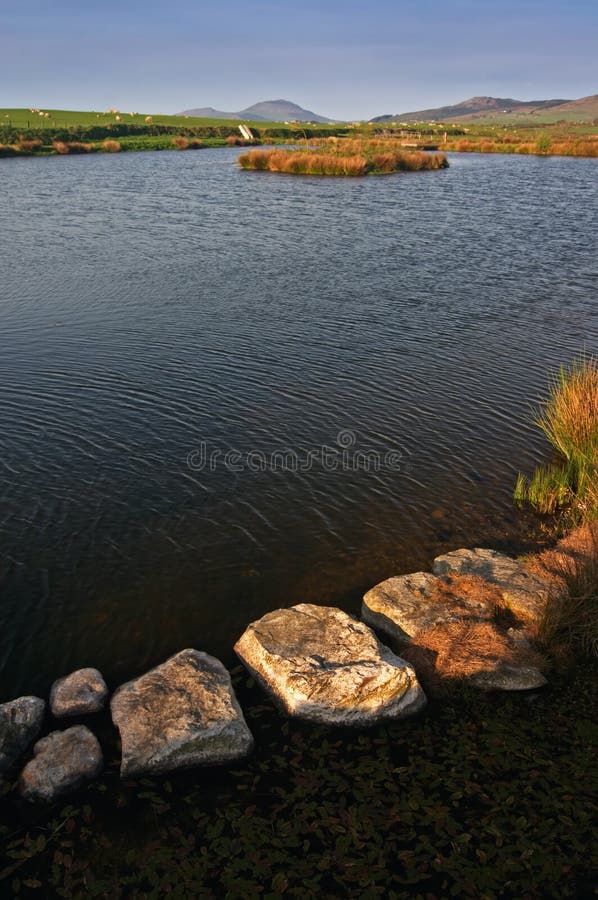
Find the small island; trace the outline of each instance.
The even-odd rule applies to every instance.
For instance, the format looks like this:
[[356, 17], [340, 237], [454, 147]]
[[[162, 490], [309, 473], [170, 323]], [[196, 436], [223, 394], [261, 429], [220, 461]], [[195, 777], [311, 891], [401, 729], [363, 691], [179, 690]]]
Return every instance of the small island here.
[[389, 174], [405, 171], [437, 170], [447, 168], [449, 164], [445, 154], [401, 149], [394, 140], [374, 140], [370, 141], [332, 138], [314, 142], [303, 150], [293, 148], [250, 151], [239, 156], [239, 164], [244, 169], [298, 175], [359, 176]]

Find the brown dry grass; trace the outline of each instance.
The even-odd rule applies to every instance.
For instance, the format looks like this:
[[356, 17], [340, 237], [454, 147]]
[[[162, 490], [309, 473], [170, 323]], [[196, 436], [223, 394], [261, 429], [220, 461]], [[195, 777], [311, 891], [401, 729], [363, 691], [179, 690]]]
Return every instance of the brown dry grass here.
[[530, 571], [546, 580], [550, 587], [548, 600], [543, 617], [530, 630], [531, 635], [539, 646], [548, 650], [558, 659], [565, 660], [568, 655], [578, 651], [589, 656], [598, 656], [598, 522], [592, 522], [575, 529], [557, 544], [555, 548], [543, 552], [527, 561], [526, 566]]
[[467, 574], [462, 575], [456, 574], [450, 574], [440, 578], [436, 581], [430, 599], [466, 613], [471, 610], [471, 606], [464, 604], [463, 600], [485, 607], [493, 614], [505, 607], [503, 595], [498, 587], [479, 576]]
[[33, 153], [40, 149], [43, 145], [41, 140], [35, 139], [29, 140], [20, 138], [20, 140], [13, 145], [15, 149], [21, 152], [28, 153]]
[[478, 140], [466, 139], [447, 141], [446, 149], [458, 152], [513, 153], [528, 155], [558, 155], [580, 157], [598, 157], [598, 135], [587, 135], [582, 138], [574, 137], [557, 137], [547, 142], [546, 146], [536, 141], [522, 141], [520, 137], [512, 135], [504, 135], [498, 140], [493, 140], [482, 138]]
[[107, 139], [102, 142], [102, 148], [104, 152], [114, 153], [121, 151], [121, 145], [118, 141], [114, 140]]
[[62, 155], [88, 153], [93, 150], [93, 145], [89, 143], [70, 141], [72, 142], [53, 141], [53, 146], [57, 153]]
[[176, 136], [172, 138], [173, 145], [179, 150], [186, 150], [189, 146], [189, 142], [187, 138], [183, 136]]
[[433, 695], [441, 694], [455, 684], [475, 675], [494, 671], [503, 664], [518, 666], [524, 665], [545, 668], [546, 662], [543, 656], [535, 650], [517, 645], [491, 623], [464, 621], [439, 625], [424, 629], [414, 635], [411, 643], [401, 651], [401, 655], [413, 665], [425, 689]]
[[[444, 168], [448, 164], [444, 154], [431, 154], [420, 151], [410, 152], [397, 150], [396, 143], [385, 141], [340, 140], [334, 141], [314, 142], [314, 152], [299, 150], [284, 150], [250, 151], [238, 158], [241, 167], [247, 169], [295, 174], [360, 176], [370, 173], [388, 173], [402, 171], [419, 171]], [[390, 143], [392, 151], [388, 149]]]

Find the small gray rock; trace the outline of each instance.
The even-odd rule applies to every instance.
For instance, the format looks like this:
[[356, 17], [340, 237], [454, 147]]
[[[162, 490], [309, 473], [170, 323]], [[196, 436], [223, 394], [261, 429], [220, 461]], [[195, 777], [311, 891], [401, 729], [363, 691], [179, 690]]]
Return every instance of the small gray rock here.
[[102, 753], [98, 740], [87, 727], [78, 724], [63, 731], [54, 731], [36, 743], [33, 750], [34, 758], [24, 767], [19, 780], [19, 791], [27, 800], [50, 802], [80, 787], [81, 785], [99, 775], [103, 767]]
[[460, 549], [438, 557], [434, 560], [433, 571], [437, 576], [449, 573], [477, 575], [498, 586], [502, 593], [505, 602], [515, 615], [525, 620], [536, 619], [542, 614], [548, 595], [548, 586], [544, 581], [528, 572], [523, 564], [505, 555], [490, 549], [475, 548], [475, 549]]
[[307, 604], [300, 604], [288, 609], [275, 610], [249, 626], [235, 646], [236, 653], [269, 694], [287, 714], [316, 722], [341, 725], [366, 725], [385, 720], [401, 718], [416, 712], [425, 705], [426, 699], [412, 666], [381, 643], [367, 626], [338, 609]]
[[25, 696], [0, 705], [0, 778], [38, 736], [41, 730], [45, 714], [45, 702], [40, 698], [33, 696]]
[[50, 698], [50, 705], [52, 713], [55, 717], [63, 717], [90, 714], [99, 711], [103, 708], [108, 695], [108, 688], [100, 672], [94, 668], [83, 668], [56, 680], [51, 687]]
[[121, 776], [162, 773], [171, 770], [201, 765], [212, 765], [236, 760], [247, 755], [253, 747], [253, 738], [247, 726], [233, 689], [229, 673], [220, 661], [205, 653], [187, 648], [142, 676], [120, 687], [114, 694], [111, 701], [112, 719], [120, 732], [122, 745]]
[[486, 691], [496, 690], [507, 691], [525, 691], [542, 687], [549, 683], [538, 667], [525, 665], [513, 665], [501, 662], [493, 669], [470, 676], [469, 683], [473, 686]]

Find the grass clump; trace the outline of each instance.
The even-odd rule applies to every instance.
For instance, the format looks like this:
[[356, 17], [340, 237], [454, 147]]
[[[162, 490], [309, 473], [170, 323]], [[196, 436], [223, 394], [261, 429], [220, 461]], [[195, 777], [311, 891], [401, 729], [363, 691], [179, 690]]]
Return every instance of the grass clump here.
[[529, 502], [539, 513], [550, 514], [569, 508], [575, 523], [595, 519], [598, 513], [598, 363], [596, 359], [583, 357], [568, 367], [562, 367], [550, 385], [549, 396], [536, 419], [558, 456], [556, 461], [537, 468], [530, 480], [520, 473], [515, 490], [515, 499], [519, 502]]
[[552, 549], [545, 551], [528, 563], [528, 567], [546, 581], [550, 587], [548, 598], [542, 617], [536, 624], [535, 642], [541, 647], [548, 649], [558, 659], [565, 659], [573, 652], [588, 657], [598, 657], [598, 523], [592, 522], [573, 530]]
[[361, 176], [369, 174], [387, 174], [403, 171], [435, 170], [447, 167], [448, 163], [444, 154], [432, 154], [421, 151], [410, 152], [398, 149], [394, 141], [365, 141], [342, 139], [332, 139], [326, 141], [316, 142], [310, 147], [301, 150], [287, 149], [277, 149], [262, 151], [250, 151], [238, 157], [240, 166], [245, 169], [292, 174], [345, 176]]
[[117, 141], [108, 139], [103, 141], [101, 145], [101, 149], [105, 152], [112, 153], [121, 152], [121, 144]]
[[78, 141], [54, 141], [53, 146], [56, 152], [61, 155], [89, 153], [94, 149], [92, 144]]

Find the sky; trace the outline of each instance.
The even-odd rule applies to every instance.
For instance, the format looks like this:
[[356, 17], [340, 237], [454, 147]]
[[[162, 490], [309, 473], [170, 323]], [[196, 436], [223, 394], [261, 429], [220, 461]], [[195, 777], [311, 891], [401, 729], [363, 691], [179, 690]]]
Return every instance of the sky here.
[[109, 108], [150, 113], [175, 113], [188, 108], [208, 106], [232, 112], [262, 100], [286, 98], [322, 115], [348, 120], [446, 105], [478, 94], [523, 99], [574, 98], [598, 93], [598, 0], [357, 0], [305, 0], [258, 2], [247, 0], [0, 0], [0, 107], [26, 107], [105, 110]]

